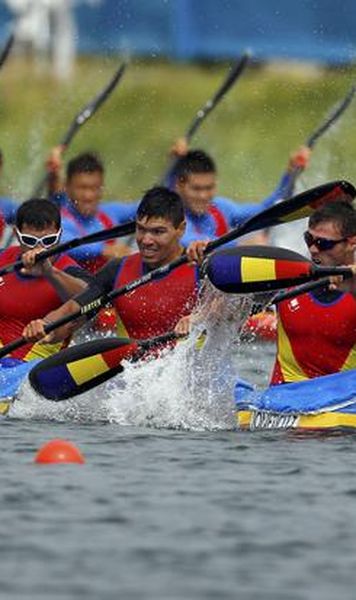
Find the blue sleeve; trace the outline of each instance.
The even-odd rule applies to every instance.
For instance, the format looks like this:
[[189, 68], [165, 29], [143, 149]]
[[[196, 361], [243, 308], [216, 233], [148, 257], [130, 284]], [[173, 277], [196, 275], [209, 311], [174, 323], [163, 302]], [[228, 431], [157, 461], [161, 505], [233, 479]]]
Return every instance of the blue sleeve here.
[[110, 217], [112, 221], [119, 225], [125, 223], [129, 221], [135, 220], [137, 209], [139, 203], [137, 202], [124, 203], [118, 202], [106, 202], [101, 205], [101, 210]]
[[49, 199], [55, 203], [56, 203], [59, 208], [61, 208], [66, 205], [68, 201], [68, 197], [66, 193], [63, 191], [59, 192], [57, 192], [51, 195]]
[[251, 218], [260, 212], [269, 208], [274, 205], [277, 201], [288, 198], [293, 194], [294, 186], [294, 178], [292, 174], [285, 170], [276, 188], [272, 193], [259, 203], [240, 203], [224, 198], [218, 197], [214, 199], [214, 203], [223, 213], [228, 222], [230, 228], [233, 228], [239, 225], [246, 220]]
[[264, 199], [260, 205], [260, 210], [266, 209], [274, 205], [278, 201], [286, 199], [292, 196], [294, 192], [295, 183], [295, 179], [292, 173], [285, 171], [282, 176], [275, 189], [268, 197]]
[[17, 210], [19, 206], [20, 205], [13, 200], [9, 198], [4, 197], [0, 197], [0, 209], [4, 216], [5, 220], [7, 224], [12, 224], [15, 222], [15, 218]]
[[189, 220], [187, 220], [186, 226], [186, 230], [180, 241], [180, 242], [183, 247], [188, 247], [191, 242], [201, 240], [205, 240], [209, 241], [212, 237], [205, 234], [199, 233], [196, 232]]

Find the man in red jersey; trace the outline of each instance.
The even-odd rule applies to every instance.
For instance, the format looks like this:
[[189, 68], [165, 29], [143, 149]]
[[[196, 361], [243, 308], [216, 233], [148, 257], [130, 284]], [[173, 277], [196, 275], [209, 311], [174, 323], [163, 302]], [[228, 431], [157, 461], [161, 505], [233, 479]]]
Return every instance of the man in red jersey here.
[[[185, 230], [185, 221], [182, 201], [176, 193], [164, 187], [157, 187], [147, 191], [138, 208], [136, 218], [136, 240], [139, 252], [123, 258], [110, 261], [95, 277], [95, 284], [89, 286], [88, 290], [66, 303], [59, 309], [48, 314], [45, 321], [42, 319], [31, 322], [23, 331], [23, 335], [31, 341], [41, 339], [44, 335], [45, 322], [52, 321], [62, 316], [73, 312], [89, 302], [144, 275], [154, 269], [168, 264], [181, 256], [184, 250], [180, 242]], [[197, 265], [184, 264], [167, 274], [144, 285], [129, 293], [119, 297], [113, 303], [120, 320], [119, 331], [137, 339], [143, 339], [163, 334], [174, 329], [180, 318], [187, 315], [191, 312], [197, 297], [199, 274]], [[45, 339], [50, 342], [62, 340], [78, 327], [78, 320], [53, 332]]]
[[[15, 232], [19, 245], [10, 247], [0, 252], [0, 267], [4, 266], [17, 260], [21, 257], [25, 265], [23, 269], [7, 274], [0, 278], [0, 346], [4, 346], [20, 336], [25, 325], [32, 320], [43, 316], [58, 307], [70, 297], [84, 290], [87, 286], [87, 276], [74, 260], [64, 255], [42, 261], [35, 265], [35, 256], [44, 249], [57, 245], [61, 234], [61, 223], [59, 209], [55, 204], [47, 200], [31, 199], [22, 204], [16, 213]], [[20, 361], [28, 361], [38, 358], [43, 358], [57, 351], [63, 344], [53, 347], [35, 343], [27, 345], [13, 352], [11, 358]]]
[[[345, 283], [344, 290], [324, 288], [284, 301], [278, 305], [278, 347], [276, 360], [271, 380], [272, 384], [294, 382], [356, 368], [356, 294], [354, 277], [351, 284]], [[356, 212], [350, 203], [337, 202], [316, 211], [309, 219], [308, 230], [303, 235], [314, 263], [324, 266], [353, 265], [355, 261], [356, 237]]]

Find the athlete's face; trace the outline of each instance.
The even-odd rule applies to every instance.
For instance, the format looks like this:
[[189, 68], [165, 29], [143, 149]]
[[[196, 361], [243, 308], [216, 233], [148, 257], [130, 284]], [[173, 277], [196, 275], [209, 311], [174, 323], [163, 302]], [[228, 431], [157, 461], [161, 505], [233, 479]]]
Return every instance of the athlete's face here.
[[179, 243], [185, 229], [185, 220], [176, 228], [170, 220], [160, 217], [154, 217], [148, 218], [136, 219], [136, 241], [141, 255], [144, 262], [153, 268], [159, 267], [167, 264], [179, 256], [181, 252], [181, 248]]
[[308, 230], [311, 235], [315, 238], [321, 238], [338, 242], [331, 248], [326, 250], [322, 250], [314, 243], [309, 247], [309, 251], [314, 262], [323, 266], [338, 266], [350, 264], [354, 262], [354, 254], [356, 246], [356, 236], [348, 237], [345, 241], [338, 225], [332, 221], [326, 221], [320, 223], [314, 227], [309, 227]]
[[79, 213], [86, 217], [95, 215], [97, 211], [99, 203], [102, 197], [103, 181], [103, 174], [99, 171], [87, 173], [85, 172], [74, 173], [66, 183], [66, 192]]
[[213, 173], [196, 173], [188, 175], [185, 179], [176, 181], [176, 190], [181, 197], [186, 207], [193, 213], [198, 215], [206, 213], [210, 204], [216, 193], [216, 189], [217, 185], [216, 180], [216, 174], [212, 172]]

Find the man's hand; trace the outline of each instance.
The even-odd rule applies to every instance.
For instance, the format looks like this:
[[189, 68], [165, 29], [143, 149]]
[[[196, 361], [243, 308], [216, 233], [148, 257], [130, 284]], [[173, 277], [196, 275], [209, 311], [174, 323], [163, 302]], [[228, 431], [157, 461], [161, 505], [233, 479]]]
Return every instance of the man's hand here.
[[27, 324], [23, 330], [22, 335], [28, 342], [35, 342], [40, 340], [44, 343], [53, 343], [54, 339], [54, 332], [47, 334], [46, 333], [44, 328], [48, 321], [41, 319], [36, 319]]
[[180, 336], [186, 336], [190, 333], [191, 325], [191, 317], [190, 315], [181, 318], [176, 325], [174, 329], [174, 332]]
[[184, 156], [188, 153], [189, 149], [188, 141], [184, 138], [178, 138], [171, 148], [169, 154], [173, 157], [179, 158]]
[[22, 274], [40, 277], [48, 275], [52, 272], [53, 266], [50, 260], [48, 259], [43, 260], [36, 263], [36, 256], [42, 252], [43, 252], [43, 248], [37, 247], [27, 251], [22, 254], [21, 258], [25, 266], [21, 270]]
[[329, 277], [330, 282], [329, 289], [334, 290], [339, 290], [354, 293], [355, 295], [356, 289], [356, 283], [355, 279], [356, 275], [356, 264], [345, 265], [346, 267], [351, 269], [353, 273], [353, 277], [351, 278], [344, 279], [344, 277], [339, 275]]
[[292, 172], [296, 170], [303, 170], [308, 167], [310, 161], [311, 153], [312, 153], [311, 149], [306, 146], [301, 146], [297, 151], [293, 152], [290, 156], [288, 166], [288, 172]]
[[193, 241], [188, 247], [186, 252], [190, 262], [194, 262], [199, 264], [199, 265], [203, 262], [204, 256], [204, 252], [209, 242], [207, 241]]

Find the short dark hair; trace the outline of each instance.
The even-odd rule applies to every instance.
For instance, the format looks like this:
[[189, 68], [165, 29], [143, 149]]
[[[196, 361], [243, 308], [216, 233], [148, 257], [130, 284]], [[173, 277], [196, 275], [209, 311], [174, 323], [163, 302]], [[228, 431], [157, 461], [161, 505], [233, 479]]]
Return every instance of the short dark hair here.
[[69, 161], [67, 166], [66, 173], [67, 180], [70, 180], [73, 175], [80, 173], [90, 173], [99, 172], [104, 175], [104, 167], [99, 155], [93, 152], [87, 152], [79, 155], [75, 157]]
[[343, 237], [350, 237], [356, 235], [356, 212], [351, 203], [340, 201], [335, 201], [315, 211], [309, 218], [309, 227], [313, 228], [324, 222], [332, 222], [339, 228], [340, 232]]
[[17, 210], [15, 220], [15, 226], [21, 231], [22, 226], [25, 224], [33, 227], [39, 230], [50, 225], [54, 225], [59, 229], [61, 225], [61, 217], [59, 208], [55, 203], [49, 200], [45, 199], [32, 198], [24, 202]]
[[176, 228], [184, 221], [185, 215], [182, 201], [179, 195], [175, 192], [165, 187], [153, 187], [145, 193], [138, 207], [136, 215], [137, 219], [159, 217], [169, 220], [174, 226]]
[[205, 173], [216, 173], [216, 165], [212, 158], [202, 150], [192, 150], [178, 160], [174, 168], [173, 176], [177, 180], [185, 180], [190, 174]]

